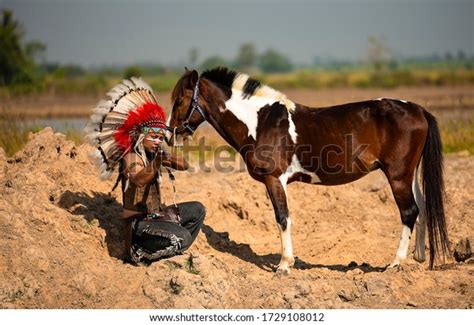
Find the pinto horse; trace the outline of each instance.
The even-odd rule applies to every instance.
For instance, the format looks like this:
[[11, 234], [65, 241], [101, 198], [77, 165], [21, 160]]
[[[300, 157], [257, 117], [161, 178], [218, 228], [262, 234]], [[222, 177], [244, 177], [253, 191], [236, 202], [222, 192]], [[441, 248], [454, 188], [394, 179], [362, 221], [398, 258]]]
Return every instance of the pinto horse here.
[[[294, 262], [291, 237], [291, 222], [287, 202], [287, 184], [297, 181], [321, 185], [337, 185], [352, 182], [377, 169], [381, 169], [386, 175], [399, 210], [402, 223], [401, 237], [395, 259], [388, 267], [398, 266], [406, 258], [410, 239], [416, 223], [417, 229], [415, 259], [420, 262], [425, 261], [425, 234], [428, 227], [431, 270], [438, 255], [448, 255], [450, 251], [443, 204], [444, 189], [442, 172], [443, 162], [440, 134], [435, 118], [423, 108], [411, 102], [385, 98], [320, 108], [312, 108], [293, 102], [283, 94], [261, 83], [245, 74], [222, 68], [214, 68], [199, 75], [197, 71], [186, 71], [177, 83], [172, 93], [173, 108], [167, 124], [174, 133], [169, 142], [174, 145], [180, 145], [205, 121], [211, 124], [224, 139], [239, 152], [246, 164], [249, 174], [256, 180], [264, 183], [274, 208], [281, 241], [281, 260], [276, 271], [286, 275]], [[423, 195], [418, 182], [422, 175]]]

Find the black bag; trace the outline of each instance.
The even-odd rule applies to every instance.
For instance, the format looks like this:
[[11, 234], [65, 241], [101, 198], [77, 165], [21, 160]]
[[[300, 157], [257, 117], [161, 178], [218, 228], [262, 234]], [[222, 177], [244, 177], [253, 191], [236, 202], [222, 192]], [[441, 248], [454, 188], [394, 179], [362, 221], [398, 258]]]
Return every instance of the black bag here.
[[175, 219], [169, 214], [165, 214], [162, 218], [158, 217], [145, 216], [141, 218], [136, 218], [132, 223], [132, 234], [131, 257], [135, 263], [140, 263], [144, 261], [154, 261], [164, 257], [168, 257], [173, 256], [182, 252], [183, 248], [187, 246], [191, 241], [191, 235], [189, 231], [178, 223], [167, 219]]
[[177, 224], [181, 224], [181, 220], [178, 207], [176, 205], [164, 206], [162, 204], [159, 212], [152, 213], [148, 215], [147, 216], [145, 220], [151, 221], [162, 222], [169, 222]]

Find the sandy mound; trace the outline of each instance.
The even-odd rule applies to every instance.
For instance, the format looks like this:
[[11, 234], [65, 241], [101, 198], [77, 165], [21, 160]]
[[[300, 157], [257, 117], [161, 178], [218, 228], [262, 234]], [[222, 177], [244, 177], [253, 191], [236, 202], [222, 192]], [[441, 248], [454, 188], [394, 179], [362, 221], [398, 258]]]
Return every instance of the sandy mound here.
[[[337, 187], [321, 187], [299, 184], [289, 185], [289, 201], [293, 224], [294, 252], [298, 256], [296, 267], [288, 278], [273, 277], [272, 267], [278, 263], [280, 246], [272, 209], [263, 185], [254, 181], [245, 173], [236, 172], [224, 175], [215, 173], [177, 173], [178, 201], [199, 200], [206, 205], [208, 212], [203, 230], [196, 242], [186, 254], [155, 263], [148, 267], [136, 267], [122, 262], [121, 198], [118, 190], [109, 197], [112, 181], [100, 182], [87, 154], [92, 149], [86, 145], [77, 147], [63, 136], [47, 128], [31, 137], [23, 151], [8, 159], [0, 149], [0, 265], [2, 276], [0, 283], [0, 307], [9, 308], [262, 308], [471, 308], [474, 300], [474, 265], [471, 258], [463, 263], [450, 262], [434, 271], [426, 271], [427, 265], [415, 263], [410, 256], [402, 270], [381, 272], [384, 266], [392, 261], [397, 247], [400, 228], [399, 216], [389, 188], [381, 174], [373, 173], [359, 182]], [[453, 246], [465, 237], [474, 242], [472, 213], [474, 206], [473, 174], [474, 158], [449, 156], [446, 165], [448, 228]], [[170, 185], [165, 179], [163, 192], [171, 194]]]

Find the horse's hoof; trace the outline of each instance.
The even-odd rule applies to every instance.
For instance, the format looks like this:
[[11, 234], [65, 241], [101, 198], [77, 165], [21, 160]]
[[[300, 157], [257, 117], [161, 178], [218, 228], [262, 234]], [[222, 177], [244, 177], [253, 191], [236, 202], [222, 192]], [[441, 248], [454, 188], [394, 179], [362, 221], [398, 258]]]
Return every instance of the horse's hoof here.
[[289, 268], [277, 268], [275, 272], [274, 276], [280, 277], [287, 276], [291, 273], [290, 272]]
[[422, 263], [426, 261], [426, 257], [425, 254], [420, 254], [422, 253], [418, 254], [416, 251], [413, 256], [414, 260], [420, 263]]
[[395, 262], [391, 264], [386, 267], [385, 271], [389, 271], [391, 270], [398, 271], [402, 270], [402, 268], [399, 262], [395, 263]]

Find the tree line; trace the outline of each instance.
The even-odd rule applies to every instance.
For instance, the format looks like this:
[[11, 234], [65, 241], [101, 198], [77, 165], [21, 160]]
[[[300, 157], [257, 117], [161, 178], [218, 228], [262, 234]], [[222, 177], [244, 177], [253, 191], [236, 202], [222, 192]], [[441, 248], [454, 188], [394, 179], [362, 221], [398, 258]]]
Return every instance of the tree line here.
[[[267, 49], [262, 53], [258, 54], [254, 44], [250, 42], [242, 44], [239, 48], [236, 56], [234, 60], [227, 60], [220, 56], [211, 56], [203, 60], [198, 66], [203, 70], [218, 66], [228, 66], [245, 72], [249, 72], [258, 69], [265, 73], [279, 73], [288, 72], [293, 69], [293, 65], [289, 58], [282, 53], [272, 48]], [[191, 48], [189, 52], [189, 62], [196, 67], [198, 55], [198, 50], [195, 48]]]
[[[100, 93], [118, 79], [134, 76], [143, 76], [151, 79], [157, 90], [170, 90], [186, 65], [190, 68], [196, 68], [202, 71], [219, 66], [225, 66], [260, 77], [267, 76], [265, 81], [275, 86], [316, 88], [321, 87], [353, 86], [358, 87], [392, 87], [398, 85], [434, 85], [474, 83], [474, 56], [460, 51], [455, 55], [448, 53], [443, 57], [416, 58], [410, 59], [404, 58], [389, 46], [387, 40], [382, 36], [370, 36], [368, 40], [367, 56], [366, 61], [356, 62], [352, 61], [315, 59], [313, 63], [305, 66], [297, 66], [284, 54], [271, 47], [259, 53], [254, 43], [246, 42], [240, 45], [234, 58], [228, 59], [218, 55], [213, 55], [201, 59], [199, 49], [195, 47], [190, 48], [184, 61], [174, 66], [168, 66], [157, 64], [138, 64], [127, 66], [104, 66], [88, 69], [76, 64], [66, 65], [48, 62], [45, 58], [46, 45], [39, 41], [25, 42], [23, 26], [13, 18], [13, 11], [5, 9], [1, 12], [0, 21], [0, 94], [6, 89], [20, 92], [43, 91], [66, 94], [81, 93]], [[282, 74], [272, 76], [273, 72]]]

